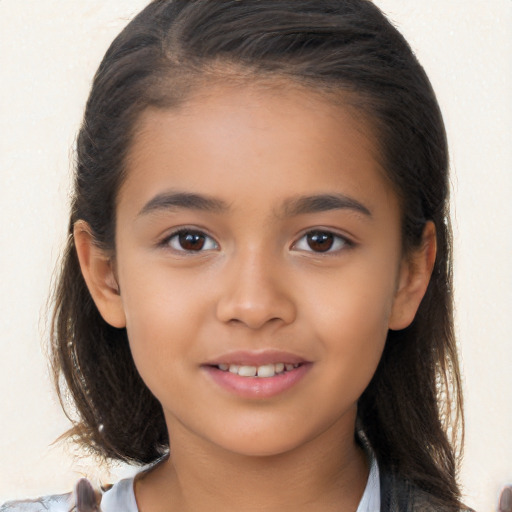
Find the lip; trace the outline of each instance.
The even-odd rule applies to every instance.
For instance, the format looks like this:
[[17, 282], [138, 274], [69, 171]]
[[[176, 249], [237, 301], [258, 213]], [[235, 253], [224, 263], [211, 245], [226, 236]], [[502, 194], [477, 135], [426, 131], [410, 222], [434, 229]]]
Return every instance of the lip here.
[[214, 358], [204, 363], [204, 366], [216, 366], [220, 364], [233, 364], [255, 366], [260, 366], [266, 364], [288, 363], [291, 364], [303, 364], [311, 362], [295, 354], [289, 352], [276, 350], [262, 350], [260, 351], [233, 351]]
[[[252, 352], [240, 351], [228, 353], [203, 364], [201, 368], [218, 386], [229, 393], [245, 399], [261, 400], [275, 397], [292, 389], [306, 376], [313, 363], [297, 355], [281, 351], [268, 351]], [[266, 364], [275, 364], [277, 363], [299, 364], [298, 367], [271, 377], [243, 377], [228, 371], [219, 370], [216, 365], [223, 364], [232, 364], [254, 366], [260, 366]]]

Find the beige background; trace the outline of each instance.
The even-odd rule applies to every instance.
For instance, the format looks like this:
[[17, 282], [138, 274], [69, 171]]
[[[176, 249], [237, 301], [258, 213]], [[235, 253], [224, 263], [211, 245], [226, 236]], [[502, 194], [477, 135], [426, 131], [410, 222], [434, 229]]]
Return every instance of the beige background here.
[[[68, 490], [79, 474], [93, 475], [94, 461], [75, 457], [61, 445], [51, 444], [68, 427], [50, 388], [41, 340], [46, 316], [44, 307], [52, 271], [65, 235], [70, 153], [91, 79], [109, 42], [131, 16], [147, 3], [143, 0], [0, 0], [0, 286], [0, 349], [0, 500]], [[457, 326], [465, 374], [467, 422], [466, 456], [461, 475], [467, 502], [481, 512], [495, 510], [498, 490], [506, 482], [512, 483], [512, 313], [512, 45], [512, 0], [375, 0], [408, 37], [430, 76], [444, 111], [452, 154], [455, 234]], [[128, 468], [117, 469], [113, 473], [127, 473]]]

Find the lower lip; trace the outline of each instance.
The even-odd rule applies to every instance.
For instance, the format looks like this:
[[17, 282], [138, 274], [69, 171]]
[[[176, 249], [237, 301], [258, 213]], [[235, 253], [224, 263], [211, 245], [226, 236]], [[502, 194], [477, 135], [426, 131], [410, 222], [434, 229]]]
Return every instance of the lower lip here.
[[224, 371], [212, 366], [204, 366], [203, 368], [216, 383], [226, 390], [243, 398], [254, 399], [261, 399], [270, 398], [285, 392], [293, 387], [304, 377], [311, 367], [311, 363], [305, 363], [294, 369], [278, 374], [273, 377], [243, 377], [228, 371]]

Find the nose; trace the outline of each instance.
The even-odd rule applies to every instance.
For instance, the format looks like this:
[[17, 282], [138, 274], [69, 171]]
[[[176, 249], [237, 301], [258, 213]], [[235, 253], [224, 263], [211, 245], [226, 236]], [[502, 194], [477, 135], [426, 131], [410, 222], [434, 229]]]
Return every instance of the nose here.
[[296, 319], [296, 307], [291, 293], [290, 286], [285, 284], [285, 280], [277, 265], [260, 254], [254, 252], [250, 254], [246, 253], [230, 263], [227, 278], [217, 305], [217, 317], [221, 322], [242, 324], [251, 329], [260, 329], [268, 324], [290, 324]]

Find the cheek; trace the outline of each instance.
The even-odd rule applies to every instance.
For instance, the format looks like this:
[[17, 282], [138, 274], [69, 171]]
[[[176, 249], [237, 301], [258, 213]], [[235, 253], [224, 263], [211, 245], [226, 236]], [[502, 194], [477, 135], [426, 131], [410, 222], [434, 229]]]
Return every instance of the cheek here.
[[[199, 324], [199, 319], [205, 314], [198, 300], [194, 301], [195, 296], [184, 286], [180, 286], [179, 279], [169, 280], [163, 279], [161, 275], [153, 277], [150, 272], [139, 273], [140, 278], [134, 277], [122, 291], [123, 303], [125, 310], [127, 332], [131, 350], [137, 369], [150, 389], [158, 382], [172, 378], [179, 373], [180, 363], [193, 360], [193, 345], [189, 341], [195, 337]], [[188, 359], [182, 356], [186, 354], [192, 357]], [[195, 303], [195, 307], [189, 306]]]
[[335, 328], [329, 332], [330, 338], [325, 347], [325, 356], [328, 362], [325, 372], [325, 389], [332, 389], [335, 395], [335, 400], [340, 400], [341, 404], [356, 404], [373, 377], [380, 361], [387, 337], [387, 315], [382, 311], [372, 311], [366, 307], [364, 315], [359, 315], [356, 322], [347, 309], [342, 314], [338, 314]]
[[339, 310], [331, 311], [327, 319], [326, 315], [320, 318], [319, 327], [323, 331], [318, 338], [326, 340], [325, 345], [326, 355], [337, 359], [345, 369], [344, 373], [349, 375], [358, 374], [364, 379], [370, 379], [378, 364], [387, 338], [389, 313], [387, 308], [382, 308], [380, 304], [376, 305], [364, 300], [359, 302], [360, 308], [352, 301], [339, 304]]
[[374, 333], [380, 338], [387, 333], [389, 320], [395, 296], [396, 288], [397, 273], [395, 268], [377, 261], [369, 261], [365, 264], [351, 264], [338, 271], [313, 276], [310, 282], [306, 283], [302, 292], [298, 295], [307, 298], [301, 310], [311, 313], [311, 319], [318, 318], [314, 324], [342, 335], [350, 333], [354, 338], [361, 338], [371, 343], [372, 337], [369, 333]]
[[315, 294], [310, 294], [302, 310], [308, 312], [309, 318], [308, 324], [314, 326], [315, 331], [310, 334], [321, 342], [319, 349], [322, 357], [329, 358], [340, 370], [331, 374], [339, 387], [341, 379], [345, 381], [343, 385], [352, 387], [355, 395], [362, 392], [372, 377], [380, 360], [387, 337], [389, 321], [396, 287], [393, 269], [377, 269], [374, 273], [371, 266], [365, 266], [364, 271], [358, 272], [354, 270], [316, 283]]
[[123, 270], [128, 277], [121, 281], [121, 295], [126, 318], [128, 332], [137, 338], [152, 333], [151, 338], [170, 337], [173, 333], [180, 332], [184, 329], [192, 329], [203, 314], [203, 302], [200, 297], [205, 293], [200, 279], [191, 279], [190, 273], [167, 268], [164, 262], [146, 261], [137, 259], [133, 262], [127, 262]]

